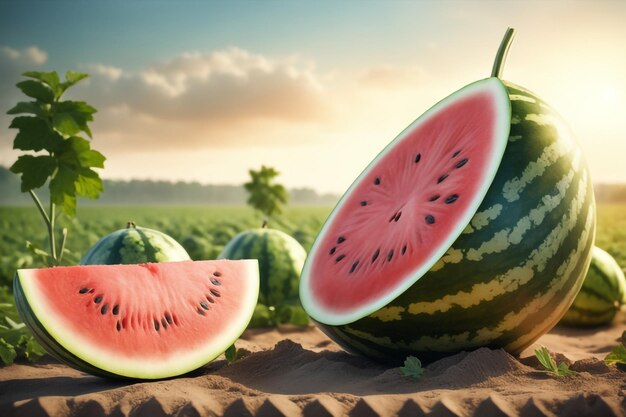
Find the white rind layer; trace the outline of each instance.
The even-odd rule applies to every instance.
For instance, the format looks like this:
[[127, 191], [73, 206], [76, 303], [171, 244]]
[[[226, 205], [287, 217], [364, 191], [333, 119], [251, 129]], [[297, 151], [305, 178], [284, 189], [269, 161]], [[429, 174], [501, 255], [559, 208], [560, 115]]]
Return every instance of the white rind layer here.
[[65, 330], [68, 326], [63, 317], [57, 314], [51, 300], [43, 295], [36, 283], [36, 269], [23, 269], [17, 271], [19, 281], [29, 308], [46, 331], [59, 345], [77, 357], [99, 369], [125, 377], [143, 379], [160, 379], [184, 374], [202, 366], [219, 356], [234, 343], [245, 330], [253, 314], [259, 291], [259, 272], [257, 260], [227, 261], [245, 263], [243, 277], [249, 283], [241, 288], [246, 290], [238, 296], [243, 298], [242, 308], [220, 335], [216, 336], [200, 349], [193, 351], [171, 352], [170, 358], [161, 358], [129, 359], [121, 355], [116, 355], [95, 345], [93, 341], [75, 332]]
[[[511, 114], [511, 104], [505, 85], [497, 78], [492, 77], [469, 84], [437, 103], [405, 129], [381, 151], [352, 184], [340, 200], [330, 215], [312, 247], [302, 272], [300, 283], [300, 299], [305, 310], [316, 321], [330, 325], [344, 325], [356, 321], [377, 311], [402, 294], [426, 273], [443, 256], [465, 229], [478, 209], [496, 175], [506, 148], [510, 130]], [[333, 222], [343, 203], [358, 185], [377, 165], [378, 161], [386, 155], [394, 146], [411, 132], [449, 105], [458, 100], [482, 92], [489, 92], [495, 100], [496, 113], [494, 128], [494, 148], [489, 160], [482, 183], [479, 187], [480, 192], [473, 196], [472, 201], [459, 219], [454, 231], [435, 251], [430, 259], [407, 274], [393, 290], [371, 303], [343, 312], [331, 310], [317, 302], [310, 287], [312, 260], [316, 259], [320, 244], [327, 228]]]

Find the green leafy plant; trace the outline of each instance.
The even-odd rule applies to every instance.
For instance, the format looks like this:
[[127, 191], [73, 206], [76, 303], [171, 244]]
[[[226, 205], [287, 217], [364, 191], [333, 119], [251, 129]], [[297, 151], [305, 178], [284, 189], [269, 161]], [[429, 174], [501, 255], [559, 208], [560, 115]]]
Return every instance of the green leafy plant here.
[[421, 361], [417, 358], [413, 356], [408, 356], [404, 362], [404, 366], [400, 367], [400, 370], [403, 376], [409, 377], [415, 380], [419, 380], [423, 376], [424, 370], [422, 367]]
[[268, 307], [262, 303], [258, 303], [256, 307], [250, 322], [247, 328], [262, 328], [275, 327], [284, 324], [289, 324], [300, 327], [307, 327], [309, 323], [309, 318], [307, 314], [300, 305], [292, 305], [286, 304], [278, 307], [272, 306]]
[[[96, 109], [83, 101], [60, 100], [64, 93], [71, 87], [89, 75], [83, 73], [68, 71], [65, 76], [65, 81], [61, 81], [56, 71], [51, 72], [26, 72], [22, 75], [28, 79], [15, 84], [21, 91], [33, 100], [20, 102], [8, 111], [8, 115], [19, 115], [13, 119], [9, 127], [19, 130], [14, 140], [13, 147], [24, 152], [10, 168], [12, 172], [21, 176], [21, 191], [30, 194], [44, 221], [47, 229], [49, 248], [45, 249], [31, 242], [27, 242], [27, 248], [46, 265], [52, 266], [61, 264], [64, 254], [68, 252], [65, 247], [67, 236], [67, 228], [62, 228], [60, 245], [57, 245], [56, 231], [57, 207], [70, 218], [76, 214], [77, 197], [98, 198], [103, 189], [102, 182], [98, 173], [91, 168], [104, 168], [105, 157], [99, 152], [92, 149], [89, 141], [80, 135], [84, 132], [90, 139], [92, 135], [88, 123], [92, 121]], [[47, 184], [49, 191], [49, 204], [46, 210], [35, 190]]]
[[249, 174], [251, 178], [249, 182], [245, 183], [244, 186], [249, 195], [247, 201], [249, 205], [263, 214], [266, 222], [269, 217], [282, 212], [282, 205], [287, 203], [288, 199], [288, 193], [284, 186], [279, 184], [274, 183], [275, 178], [280, 174], [275, 168], [263, 166], [257, 171], [249, 170]]
[[626, 365], [626, 347], [624, 344], [625, 337], [624, 333], [620, 339], [621, 343], [613, 348], [612, 352], [605, 357], [604, 362], [607, 364], [613, 364]]
[[0, 359], [4, 365], [13, 363], [17, 358], [24, 358], [31, 362], [37, 361], [45, 352], [43, 349], [35, 340], [24, 324], [20, 322], [20, 318], [16, 309], [12, 302], [12, 297], [7, 288], [0, 288]]
[[551, 356], [549, 350], [544, 346], [535, 350], [535, 354], [540, 363], [544, 366], [548, 372], [558, 377], [567, 376], [572, 376], [576, 374], [576, 372], [569, 369], [568, 365], [566, 363], [562, 362], [557, 365], [555, 361]]
[[231, 364], [238, 360], [239, 360], [249, 355], [251, 352], [245, 349], [241, 348], [237, 348], [235, 344], [232, 344], [224, 353], [225, 357], [228, 363]]

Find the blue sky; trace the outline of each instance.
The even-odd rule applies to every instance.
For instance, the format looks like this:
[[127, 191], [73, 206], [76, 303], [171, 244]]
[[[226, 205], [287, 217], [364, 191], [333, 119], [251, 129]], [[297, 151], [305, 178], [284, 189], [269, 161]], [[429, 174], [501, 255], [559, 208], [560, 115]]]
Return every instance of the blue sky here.
[[[93, 146], [108, 156], [104, 178], [151, 178], [200, 181], [206, 183], [242, 183], [249, 169], [265, 164], [275, 165], [282, 173], [281, 180], [289, 186], [311, 186], [321, 191], [342, 192], [386, 143], [428, 107], [465, 84], [488, 76], [496, 49], [507, 25], [518, 30], [505, 70], [505, 78], [530, 88], [555, 106], [571, 124], [587, 154], [595, 181], [626, 181], [626, 173], [620, 158], [626, 151], [623, 133], [626, 129], [626, 59], [623, 48], [626, 43], [626, 1], [373, 1], [170, 1], [0, 1], [0, 108], [7, 109], [21, 97], [14, 86], [21, 71], [33, 69], [80, 70], [91, 73], [91, 80], [73, 93], [98, 107]], [[0, 115], [0, 164], [10, 165], [17, 155], [10, 148], [14, 133], [7, 128], [10, 118]]]

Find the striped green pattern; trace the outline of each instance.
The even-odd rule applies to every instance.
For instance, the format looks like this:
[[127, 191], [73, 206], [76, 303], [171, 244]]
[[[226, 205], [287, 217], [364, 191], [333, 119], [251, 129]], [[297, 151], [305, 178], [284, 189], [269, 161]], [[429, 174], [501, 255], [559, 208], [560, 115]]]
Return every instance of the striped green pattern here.
[[626, 304], [626, 281], [623, 271], [612, 256], [598, 247], [594, 247], [591, 264], [580, 291], [571, 306], [562, 319], [560, 323], [573, 326], [595, 326], [610, 323], [622, 305]]
[[237, 234], [225, 247], [217, 259], [257, 259], [259, 263], [260, 277], [259, 303], [269, 306], [281, 306], [287, 303], [295, 303], [298, 299], [299, 281], [300, 275], [306, 256], [306, 251], [294, 238], [281, 231], [268, 228], [259, 228]]
[[519, 353], [556, 324], [566, 311], [580, 288], [589, 265], [595, 233], [595, 207], [591, 180], [582, 153], [562, 119], [546, 104], [529, 91], [505, 82], [512, 108], [510, 136], [502, 162], [485, 198], [469, 225], [441, 259], [407, 291], [383, 308], [354, 322], [338, 326], [320, 325], [323, 331], [347, 350], [385, 361], [399, 362], [409, 355], [415, 355], [425, 362], [448, 354], [480, 347], [503, 348], [514, 354]]
[[134, 264], [152, 262], [170, 262], [191, 260], [184, 248], [171, 237], [161, 232], [152, 229], [130, 226], [107, 235], [92, 246], [80, 261], [80, 265], [99, 265]]

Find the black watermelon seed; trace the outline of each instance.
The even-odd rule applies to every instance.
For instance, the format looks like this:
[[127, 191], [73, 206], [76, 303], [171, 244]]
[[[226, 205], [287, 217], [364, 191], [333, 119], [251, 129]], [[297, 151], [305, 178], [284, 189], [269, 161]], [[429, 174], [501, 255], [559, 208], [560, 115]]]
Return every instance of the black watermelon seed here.
[[367, 201], [361, 201], [360, 204], [362, 206], [366, 206], [368, 204]]
[[438, 178], [437, 183], [440, 183], [444, 181], [444, 180], [450, 175], [446, 173], [439, 177], [439, 180]]
[[221, 283], [218, 279], [212, 278], [211, 281], [211, 283], [217, 286], [221, 285]]
[[91, 289], [89, 288], [83, 288], [79, 290], [80, 295], [81, 294], [84, 294], [88, 292]]
[[394, 221], [397, 222], [398, 222], [402, 213], [403, 212], [397, 212], [399, 213], [395, 216]]
[[206, 310], [209, 310], [209, 307], [207, 303], [203, 301], [201, 301], [200, 304], [201, 307]]
[[421, 155], [422, 154], [418, 153], [415, 158], [414, 162], [417, 163], [419, 162], [421, 158]]
[[459, 150], [455, 151], [452, 156], [452, 158], [456, 158], [454, 157], [458, 156], [461, 151], [460, 148]]
[[166, 320], [162, 318], [161, 320], [161, 324], [164, 330], [165, 329], [167, 328], [167, 324]]
[[391, 249], [387, 255], [387, 261], [391, 261], [391, 260], [393, 257], [394, 251], [392, 250]]
[[166, 320], [168, 324], [172, 324], [172, 318], [170, 314], [168, 313], [166, 313], [165, 316], [165, 320]]
[[339, 255], [336, 259], [335, 258], [336, 262], [340, 262], [341, 260], [345, 258], [345, 254], [343, 254]]
[[206, 295], [206, 297], [205, 297], [207, 300], [208, 301], [211, 303], [215, 303], [215, 301], [210, 295]]
[[159, 331], [160, 325], [159, 327], [159, 322], [156, 320], [154, 320], [154, 327], [156, 331]]
[[197, 309], [197, 313], [203, 316], [205, 316], [205, 314], [204, 310], [199, 307]]
[[459, 196], [457, 194], [453, 194], [445, 199], [445, 203], [448, 204], [454, 203], [457, 200]]
[[121, 331], [121, 324], [119, 320], [118, 320], [116, 325], [116, 329], [118, 332]]
[[329, 254], [332, 255], [336, 252], [336, 247], [334, 247], [330, 249]]
[[434, 224], [435, 223], [435, 219], [434, 216], [429, 214], [425, 218], [426, 223], [430, 224]]
[[456, 168], [460, 168], [465, 165], [468, 161], [468, 159], [466, 158], [464, 158], [455, 165]]
[[216, 297], [221, 297], [221, 296], [220, 292], [214, 289], [210, 289], [211, 294], [215, 296]]
[[114, 315], [118, 315], [119, 313], [119, 305], [115, 305], [112, 310], [112, 314]]
[[215, 271], [214, 273], [213, 271], [213, 275], [217, 277], [220, 277], [222, 275], [219, 271]]
[[397, 215], [397, 212], [393, 214], [390, 218], [388, 222], [390, 222], [394, 221]]
[[380, 253], [380, 249], [377, 249], [374, 253], [372, 257], [372, 258], [371, 262], [373, 263], [378, 257]]
[[405, 254], [407, 249], [407, 245], [404, 245], [401, 250], [401, 254], [403, 255]]
[[349, 272], [352, 273], [354, 272], [359, 263], [359, 261], [358, 260], [353, 263]]
[[376, 177], [374, 180], [374, 185], [379, 185], [380, 183], [381, 182], [379, 177]]
[[107, 313], [108, 309], [108, 304], [105, 304], [101, 309], [101, 314], [103, 315]]
[[103, 301], [103, 296], [99, 295], [95, 297], [94, 302], [94, 303], [98, 304]]
[[345, 237], [341, 236], [339, 236], [337, 240], [337, 244], [340, 244], [346, 240]]
[[436, 194], [437, 195], [432, 195], [434, 196], [430, 197], [429, 201], [435, 201], [440, 198], [440, 195]]

